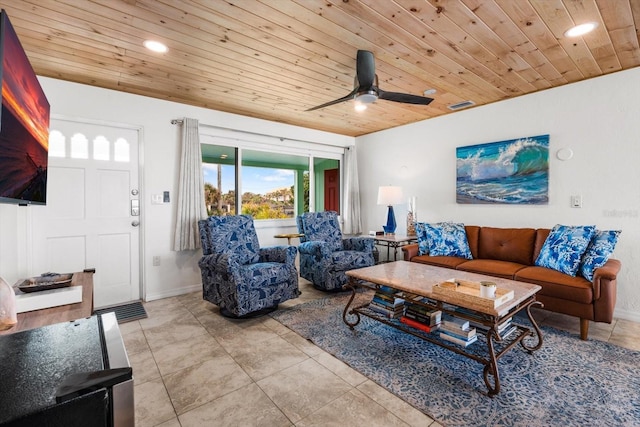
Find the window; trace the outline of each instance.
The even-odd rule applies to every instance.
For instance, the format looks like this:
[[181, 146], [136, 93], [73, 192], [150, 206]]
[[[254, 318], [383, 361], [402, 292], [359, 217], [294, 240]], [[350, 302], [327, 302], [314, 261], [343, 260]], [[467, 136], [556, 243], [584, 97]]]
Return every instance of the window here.
[[203, 173], [205, 189], [205, 199], [208, 215], [235, 215], [236, 211], [236, 152], [235, 148], [230, 147], [201, 144], [201, 148], [203, 160]]
[[86, 135], [78, 132], [72, 135], [69, 148], [67, 145], [66, 138], [63, 133], [57, 130], [51, 130], [49, 138], [49, 156], [63, 158], [68, 156], [73, 159], [87, 160], [90, 159], [101, 161], [110, 161], [112, 156], [116, 162], [130, 162], [131, 156], [131, 143], [122, 137], [117, 138], [113, 144], [113, 154], [111, 151], [111, 142], [108, 137], [101, 135], [96, 136], [90, 143]]
[[93, 144], [93, 154], [95, 160], [110, 160], [110, 152], [109, 154], [110, 146], [109, 141], [103, 136], [99, 136], [94, 139]]
[[66, 144], [65, 137], [60, 131], [54, 130], [50, 132], [49, 141], [49, 156], [53, 157], [57, 157], [64, 158], [66, 155], [66, 150], [65, 148]]
[[122, 138], [118, 138], [115, 142], [114, 147], [114, 160], [118, 162], [130, 162], [130, 144], [127, 140]]
[[[205, 198], [209, 215], [235, 215], [237, 209], [243, 214], [249, 214], [256, 220], [278, 220], [293, 219], [302, 212], [331, 210], [340, 211], [340, 165], [341, 151], [335, 154], [335, 158], [325, 157], [316, 157], [292, 148], [291, 153], [270, 151], [266, 148], [254, 145], [246, 148], [208, 143], [205, 136], [202, 141], [203, 172], [205, 184]], [[234, 195], [241, 194], [238, 201]]]
[[241, 174], [242, 178], [242, 213], [251, 215], [255, 219], [277, 219], [294, 218], [299, 209], [297, 201], [303, 194], [297, 195], [296, 188], [300, 186], [297, 181], [299, 176], [309, 169], [309, 157], [253, 150], [243, 150]]
[[77, 133], [72, 136], [71, 141], [71, 151], [70, 149], [71, 158], [80, 159], [89, 159], [88, 152], [88, 141], [86, 137], [82, 134]]

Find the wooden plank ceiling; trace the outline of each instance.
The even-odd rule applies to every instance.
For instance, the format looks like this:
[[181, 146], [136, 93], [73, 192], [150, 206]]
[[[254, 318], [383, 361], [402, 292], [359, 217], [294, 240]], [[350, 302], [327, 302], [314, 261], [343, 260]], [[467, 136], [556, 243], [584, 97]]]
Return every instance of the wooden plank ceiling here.
[[[45, 76], [353, 136], [357, 136], [450, 113], [449, 105], [469, 100], [477, 106], [640, 66], [639, 32], [640, 0], [202, 0], [1, 0], [37, 74]], [[422, 95], [426, 89], [435, 89], [434, 102], [425, 107], [379, 100], [363, 112], [354, 112], [353, 100], [307, 113], [308, 108], [345, 96], [353, 89], [357, 49], [371, 50], [375, 56], [379, 86], [384, 90]], [[570, 26], [590, 21], [598, 23], [596, 30], [584, 37], [570, 38], [563, 35]], [[146, 38], [162, 41], [170, 48], [166, 54], [153, 54], [141, 45]]]

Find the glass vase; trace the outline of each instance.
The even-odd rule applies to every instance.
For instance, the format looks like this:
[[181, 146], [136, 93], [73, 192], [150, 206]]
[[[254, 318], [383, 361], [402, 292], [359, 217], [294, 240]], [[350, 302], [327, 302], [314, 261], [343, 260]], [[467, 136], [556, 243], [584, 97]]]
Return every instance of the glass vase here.
[[408, 201], [407, 224], [407, 236], [416, 236], [415, 223], [417, 222], [416, 201], [416, 197], [410, 197]]
[[0, 331], [8, 330], [17, 324], [16, 301], [15, 292], [13, 288], [0, 276]]
[[412, 212], [408, 212], [407, 217], [407, 236], [414, 236], [416, 235], [415, 224], [414, 214]]

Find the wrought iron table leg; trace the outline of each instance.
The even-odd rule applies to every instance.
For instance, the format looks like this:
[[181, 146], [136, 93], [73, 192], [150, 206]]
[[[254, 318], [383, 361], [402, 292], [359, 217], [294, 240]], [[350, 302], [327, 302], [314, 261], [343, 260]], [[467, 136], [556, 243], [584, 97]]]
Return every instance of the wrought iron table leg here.
[[[537, 337], [537, 344], [534, 346], [529, 346], [525, 344], [524, 339], [520, 341], [521, 346], [530, 353], [537, 350], [541, 347], [543, 343], [543, 339], [541, 331], [539, 327], [534, 319], [530, 310], [533, 305], [539, 305], [541, 309], [544, 305], [539, 301], [532, 301], [526, 308], [528, 318], [534, 329]], [[533, 331], [528, 334], [533, 335]]]
[[[344, 309], [343, 314], [343, 322], [347, 325], [353, 330], [355, 326], [359, 324], [361, 320], [360, 315], [357, 311], [349, 310], [349, 308], [354, 300], [356, 295], [356, 285], [352, 281], [356, 279], [350, 278], [345, 288], [350, 289], [352, 292], [351, 296]], [[355, 321], [351, 322], [347, 319], [349, 315], [356, 317]]]
[[[492, 397], [498, 394], [500, 390], [500, 383], [498, 367], [493, 342], [495, 331], [492, 329], [487, 332], [486, 339], [488, 348], [489, 362], [484, 366], [483, 373], [483, 378], [488, 390], [488, 395]], [[493, 385], [491, 382], [489, 376], [493, 376]]]

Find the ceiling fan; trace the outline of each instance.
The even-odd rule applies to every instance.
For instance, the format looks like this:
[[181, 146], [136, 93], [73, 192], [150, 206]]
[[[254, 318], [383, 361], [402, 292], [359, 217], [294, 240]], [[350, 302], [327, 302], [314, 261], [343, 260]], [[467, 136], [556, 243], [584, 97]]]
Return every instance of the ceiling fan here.
[[375, 72], [375, 63], [373, 53], [369, 51], [361, 50], [357, 51], [356, 75], [354, 82], [354, 88], [352, 92], [341, 98], [308, 109], [305, 111], [312, 111], [353, 99], [358, 103], [366, 108], [366, 104], [372, 103], [378, 99], [380, 99], [402, 103], [422, 105], [428, 105], [434, 99], [426, 97], [402, 93], [384, 91], [378, 87], [378, 78]]

